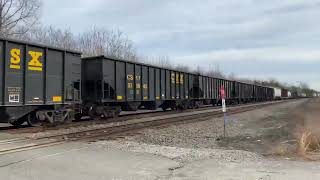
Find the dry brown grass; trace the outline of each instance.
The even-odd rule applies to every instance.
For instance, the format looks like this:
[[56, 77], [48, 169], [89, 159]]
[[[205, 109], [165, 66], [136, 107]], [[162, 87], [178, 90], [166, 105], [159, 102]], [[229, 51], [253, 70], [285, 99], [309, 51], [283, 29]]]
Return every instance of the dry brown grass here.
[[300, 156], [310, 160], [319, 160], [320, 144], [320, 137], [315, 133], [309, 130], [306, 130], [302, 132], [298, 139], [297, 150], [298, 155], [300, 155]]
[[290, 154], [290, 150], [288, 146], [286, 145], [278, 145], [271, 148], [271, 154], [277, 156], [286, 156]]

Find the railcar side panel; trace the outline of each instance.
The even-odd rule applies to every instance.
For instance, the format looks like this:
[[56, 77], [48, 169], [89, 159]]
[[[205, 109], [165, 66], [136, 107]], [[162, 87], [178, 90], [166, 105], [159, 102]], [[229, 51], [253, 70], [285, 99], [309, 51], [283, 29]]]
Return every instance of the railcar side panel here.
[[[81, 98], [80, 83], [81, 85], [81, 60], [79, 55], [64, 52], [64, 98], [64, 102], [71, 103], [76, 102], [80, 102]], [[56, 101], [57, 104], [60, 101]]]
[[[226, 88], [224, 80], [221, 79], [220, 81], [221, 85], [220, 83], [220, 90], [222, 86], [223, 88], [224, 86], [224, 89], [226, 94], [226, 89], [225, 88]], [[221, 90], [219, 94], [220, 96], [221, 94]]]
[[149, 100], [154, 101], [156, 100], [155, 95], [155, 69], [151, 67], [149, 67]]
[[220, 99], [220, 94], [221, 84], [221, 80], [219, 79], [218, 78], [216, 83], [217, 85], [216, 89], [217, 87], [217, 93], [216, 96], [217, 94], [217, 99]]
[[141, 76], [142, 80], [142, 94], [143, 100], [149, 100], [149, 68], [146, 66], [142, 66], [142, 78]]
[[235, 81], [234, 82], [234, 88], [233, 95], [235, 99], [238, 98], [239, 98], [239, 83]]
[[141, 101], [142, 99], [142, 83], [141, 79], [142, 80], [141, 76], [142, 76], [141, 70], [141, 66], [139, 65], [135, 65], [135, 91], [136, 91], [135, 96], [136, 96], [135, 100], [137, 101]]
[[126, 90], [127, 88], [126, 92], [126, 96], [128, 101], [133, 101], [135, 100], [135, 96], [134, 81], [135, 76], [134, 75], [134, 64], [128, 63], [126, 63]]
[[51, 104], [55, 103], [56, 98], [55, 100], [53, 97], [57, 98], [59, 97], [63, 97], [63, 53], [58, 51], [51, 50], [47, 52], [46, 67], [46, 94], [47, 104]]
[[202, 83], [201, 90], [202, 88], [201, 94], [201, 98], [204, 99], [205, 99], [206, 93], [206, 77], [202, 76]]
[[212, 92], [213, 94], [212, 81], [214, 79], [210, 78], [209, 78], [209, 99], [213, 99]]
[[218, 83], [219, 83], [218, 79], [215, 78], [214, 81], [214, 86], [215, 94], [215, 98], [216, 100], [219, 99], [219, 87]]
[[158, 69], [155, 69], [155, 98], [156, 100], [160, 100], [161, 98], [161, 85], [160, 81], [161, 83], [160, 69], [156, 68]]
[[212, 82], [211, 86], [212, 92], [212, 99], [216, 99], [215, 94], [216, 93], [215, 90], [216, 92], [215, 85], [215, 78], [212, 78]]
[[227, 99], [230, 99], [231, 97], [231, 86], [230, 81], [226, 80], [227, 88]]
[[189, 84], [189, 77], [190, 75], [186, 73], [184, 79], [184, 85], [185, 99], [189, 99], [190, 98], [189, 89], [190, 89]]
[[[97, 59], [98, 60], [92, 60], [88, 61], [83, 60], [82, 63], [82, 92], [83, 100], [86, 101], [98, 101], [102, 97], [97, 97], [98, 92], [97, 85], [98, 82], [101, 81], [101, 75], [103, 75], [102, 66], [106, 66], [101, 61]], [[52, 79], [50, 76], [49, 80], [54, 83], [60, 81], [56, 78], [52, 77]], [[61, 79], [61, 84], [63, 84], [63, 79]], [[61, 91], [61, 96], [63, 96], [62, 92]], [[51, 70], [54, 72], [54, 69]], [[114, 74], [111, 76], [114, 77]], [[61, 56], [62, 58], [62, 53]], [[115, 67], [114, 65], [113, 68]], [[109, 76], [108, 79], [110, 78]]]
[[5, 55], [4, 42], [0, 41], [0, 104], [1, 106], [4, 102], [3, 98], [4, 98], [3, 90], [4, 86], [5, 79], [4, 78], [4, 73], [5, 73], [4, 69], [5, 63], [4, 65], [5, 61]]
[[165, 87], [166, 93], [166, 99], [168, 100], [172, 99], [171, 90], [172, 83], [171, 74], [169, 70], [165, 70], [166, 82], [166, 89]]
[[203, 76], [199, 76], [199, 82], [198, 97], [199, 99], [203, 99], [204, 97], [204, 85], [203, 81], [204, 77]]
[[219, 98], [218, 95], [218, 81], [215, 77], [213, 80], [214, 82], [213, 83], [214, 95], [214, 99], [218, 99]]
[[209, 90], [210, 86], [209, 83], [210, 85], [210, 78], [208, 77], [206, 77], [206, 99], [210, 99], [210, 88]]
[[229, 92], [230, 94], [230, 90], [229, 81], [225, 80], [224, 80], [225, 84], [226, 98], [227, 99], [230, 97]]
[[171, 99], [175, 99], [176, 97], [176, 91], [175, 87], [176, 89], [175, 85], [176, 87], [175, 78], [176, 80], [175, 76], [175, 72], [174, 71], [170, 71], [171, 76], [170, 74], [171, 81], [169, 82], [171, 82], [170, 87], [171, 85]]
[[192, 99], [196, 98], [195, 97], [194, 90], [193, 86], [194, 88], [194, 75], [189, 74], [189, 95], [191, 98]]
[[[116, 81], [115, 77], [116, 77], [115, 65], [115, 61], [108, 60], [104, 60], [103, 63], [102, 67], [103, 69], [103, 77], [99, 77], [94, 76], [92, 77], [93, 81], [95, 79], [99, 80], [102, 78], [103, 84], [103, 100], [106, 101], [115, 101], [116, 99]], [[99, 64], [96, 64], [96, 66], [93, 66], [92, 69], [87, 76], [91, 76], [94, 72], [99, 70]], [[84, 95], [84, 97], [87, 96], [91, 96], [89, 95]], [[99, 87], [96, 87], [94, 88], [99, 89]], [[86, 68], [91, 68], [89, 67], [88, 67]]]
[[43, 92], [44, 86], [44, 68], [43, 64], [45, 63], [43, 55], [45, 53], [42, 48], [33, 47], [28, 45], [27, 50], [28, 54], [25, 59], [28, 64], [28, 68], [26, 68], [25, 77], [25, 88], [24, 101], [26, 105], [40, 105], [44, 104], [44, 90]]
[[126, 99], [126, 80], [125, 67], [125, 63], [123, 62], [118, 62], [117, 60], [116, 65], [116, 96], [116, 100], [119, 101], [125, 101]]
[[180, 92], [180, 99], [185, 99], [185, 93], [184, 89], [185, 85], [184, 80], [185, 76], [184, 73], [180, 73], [179, 78]]
[[231, 80], [230, 83], [230, 98], [234, 99], [234, 89], [235, 87], [233, 82]]
[[4, 93], [5, 105], [14, 106], [16, 106], [23, 105], [24, 97], [24, 74], [25, 64], [23, 60], [25, 59], [24, 55], [25, 53], [25, 49], [23, 45], [15, 43], [9, 42], [8, 41], [6, 49], [5, 70], [5, 83], [4, 88], [5, 92]]
[[161, 100], [165, 100], [167, 96], [166, 93], [166, 89], [170, 88], [169, 87], [169, 85], [167, 88], [166, 71], [163, 69], [162, 68], [160, 72], [161, 74], [161, 82], [160, 80], [161, 86]]
[[209, 77], [209, 99], [213, 99], [213, 90], [212, 86], [213, 78]]
[[175, 97], [176, 99], [180, 99], [180, 73], [179, 72], [175, 72], [175, 86], [176, 86], [175, 90], [176, 96]]
[[224, 80], [220, 80], [222, 81], [222, 85], [224, 88], [225, 92], [225, 96], [227, 96], [227, 90], [226, 81]]
[[225, 81], [226, 87], [225, 85], [226, 93], [226, 99], [229, 99], [230, 97], [230, 87], [229, 82], [230, 81], [226, 80]]
[[288, 90], [282, 88], [281, 91], [281, 97], [283, 98], [287, 98], [288, 96]]
[[232, 88], [230, 81], [227, 80], [226, 82], [227, 84], [227, 90], [228, 88], [227, 93], [228, 91], [227, 95], [227, 99], [230, 99], [231, 97], [231, 86]]
[[209, 78], [207, 77], [205, 78], [206, 80], [205, 86], [206, 85], [205, 89], [206, 93], [205, 92], [206, 96], [205, 99], [210, 99], [210, 97], [209, 92], [210, 94], [209, 87]]
[[207, 78], [206, 77], [202, 77], [203, 87], [203, 99], [206, 99], [207, 97]]
[[223, 82], [220, 78], [219, 80], [218, 87], [219, 92], [218, 90], [218, 96], [220, 100], [221, 98], [221, 87], [223, 86]]

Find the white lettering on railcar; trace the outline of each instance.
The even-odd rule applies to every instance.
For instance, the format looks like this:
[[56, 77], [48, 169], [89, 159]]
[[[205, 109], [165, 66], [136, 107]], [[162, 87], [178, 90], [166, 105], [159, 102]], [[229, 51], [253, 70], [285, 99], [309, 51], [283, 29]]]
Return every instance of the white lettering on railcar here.
[[20, 102], [20, 97], [19, 99], [20, 95], [18, 94], [9, 94], [9, 102], [12, 103], [16, 103]]

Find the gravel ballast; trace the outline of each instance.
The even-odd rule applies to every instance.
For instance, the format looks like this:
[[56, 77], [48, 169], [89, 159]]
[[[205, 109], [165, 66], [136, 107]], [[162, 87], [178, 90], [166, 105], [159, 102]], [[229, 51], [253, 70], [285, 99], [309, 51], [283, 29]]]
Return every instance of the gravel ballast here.
[[[140, 131], [139, 134], [131, 136], [126, 136], [124, 140], [148, 144], [176, 147], [198, 149], [198, 148], [221, 149], [236, 149], [225, 142], [240, 141], [253, 142], [258, 145], [263, 144], [266, 138], [262, 137], [275, 129], [281, 129], [281, 127], [285, 126], [287, 122], [281, 120], [290, 112], [307, 100], [298, 100], [259, 109], [229, 116], [226, 127], [226, 138], [223, 137], [223, 118], [214, 118], [207, 121], [185, 124], [175, 125], [165, 128], [151, 128]], [[250, 150], [250, 148], [240, 148], [243, 150]]]
[[124, 151], [129, 151], [139, 153], [149, 153], [155, 155], [162, 156], [170, 159], [175, 160], [181, 163], [185, 163], [195, 161], [207, 159], [212, 159], [218, 162], [242, 162], [243, 160], [258, 161], [263, 157], [255, 153], [239, 150], [234, 150], [212, 149], [207, 149], [203, 148], [199, 149], [187, 148], [174, 147], [166, 146], [154, 145], [129, 141], [101, 141], [99, 142], [95, 142], [96, 145], [102, 145], [108, 148], [117, 149]]

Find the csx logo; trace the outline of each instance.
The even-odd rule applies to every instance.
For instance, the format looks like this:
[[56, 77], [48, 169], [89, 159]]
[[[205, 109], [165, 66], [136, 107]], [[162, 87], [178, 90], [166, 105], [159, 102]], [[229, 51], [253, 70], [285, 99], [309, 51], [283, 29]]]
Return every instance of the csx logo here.
[[[27, 64], [28, 66], [28, 70], [35, 71], [42, 71], [43, 65], [40, 60], [40, 59], [43, 55], [43, 53], [42, 52], [30, 51], [29, 50], [28, 55], [30, 55], [31, 59]], [[11, 55], [10, 62], [10, 68], [13, 69], [21, 69], [21, 50], [19, 49], [11, 49], [10, 54]]]
[[133, 81], [134, 80], [134, 76], [132, 75], [127, 75], [127, 80]]

